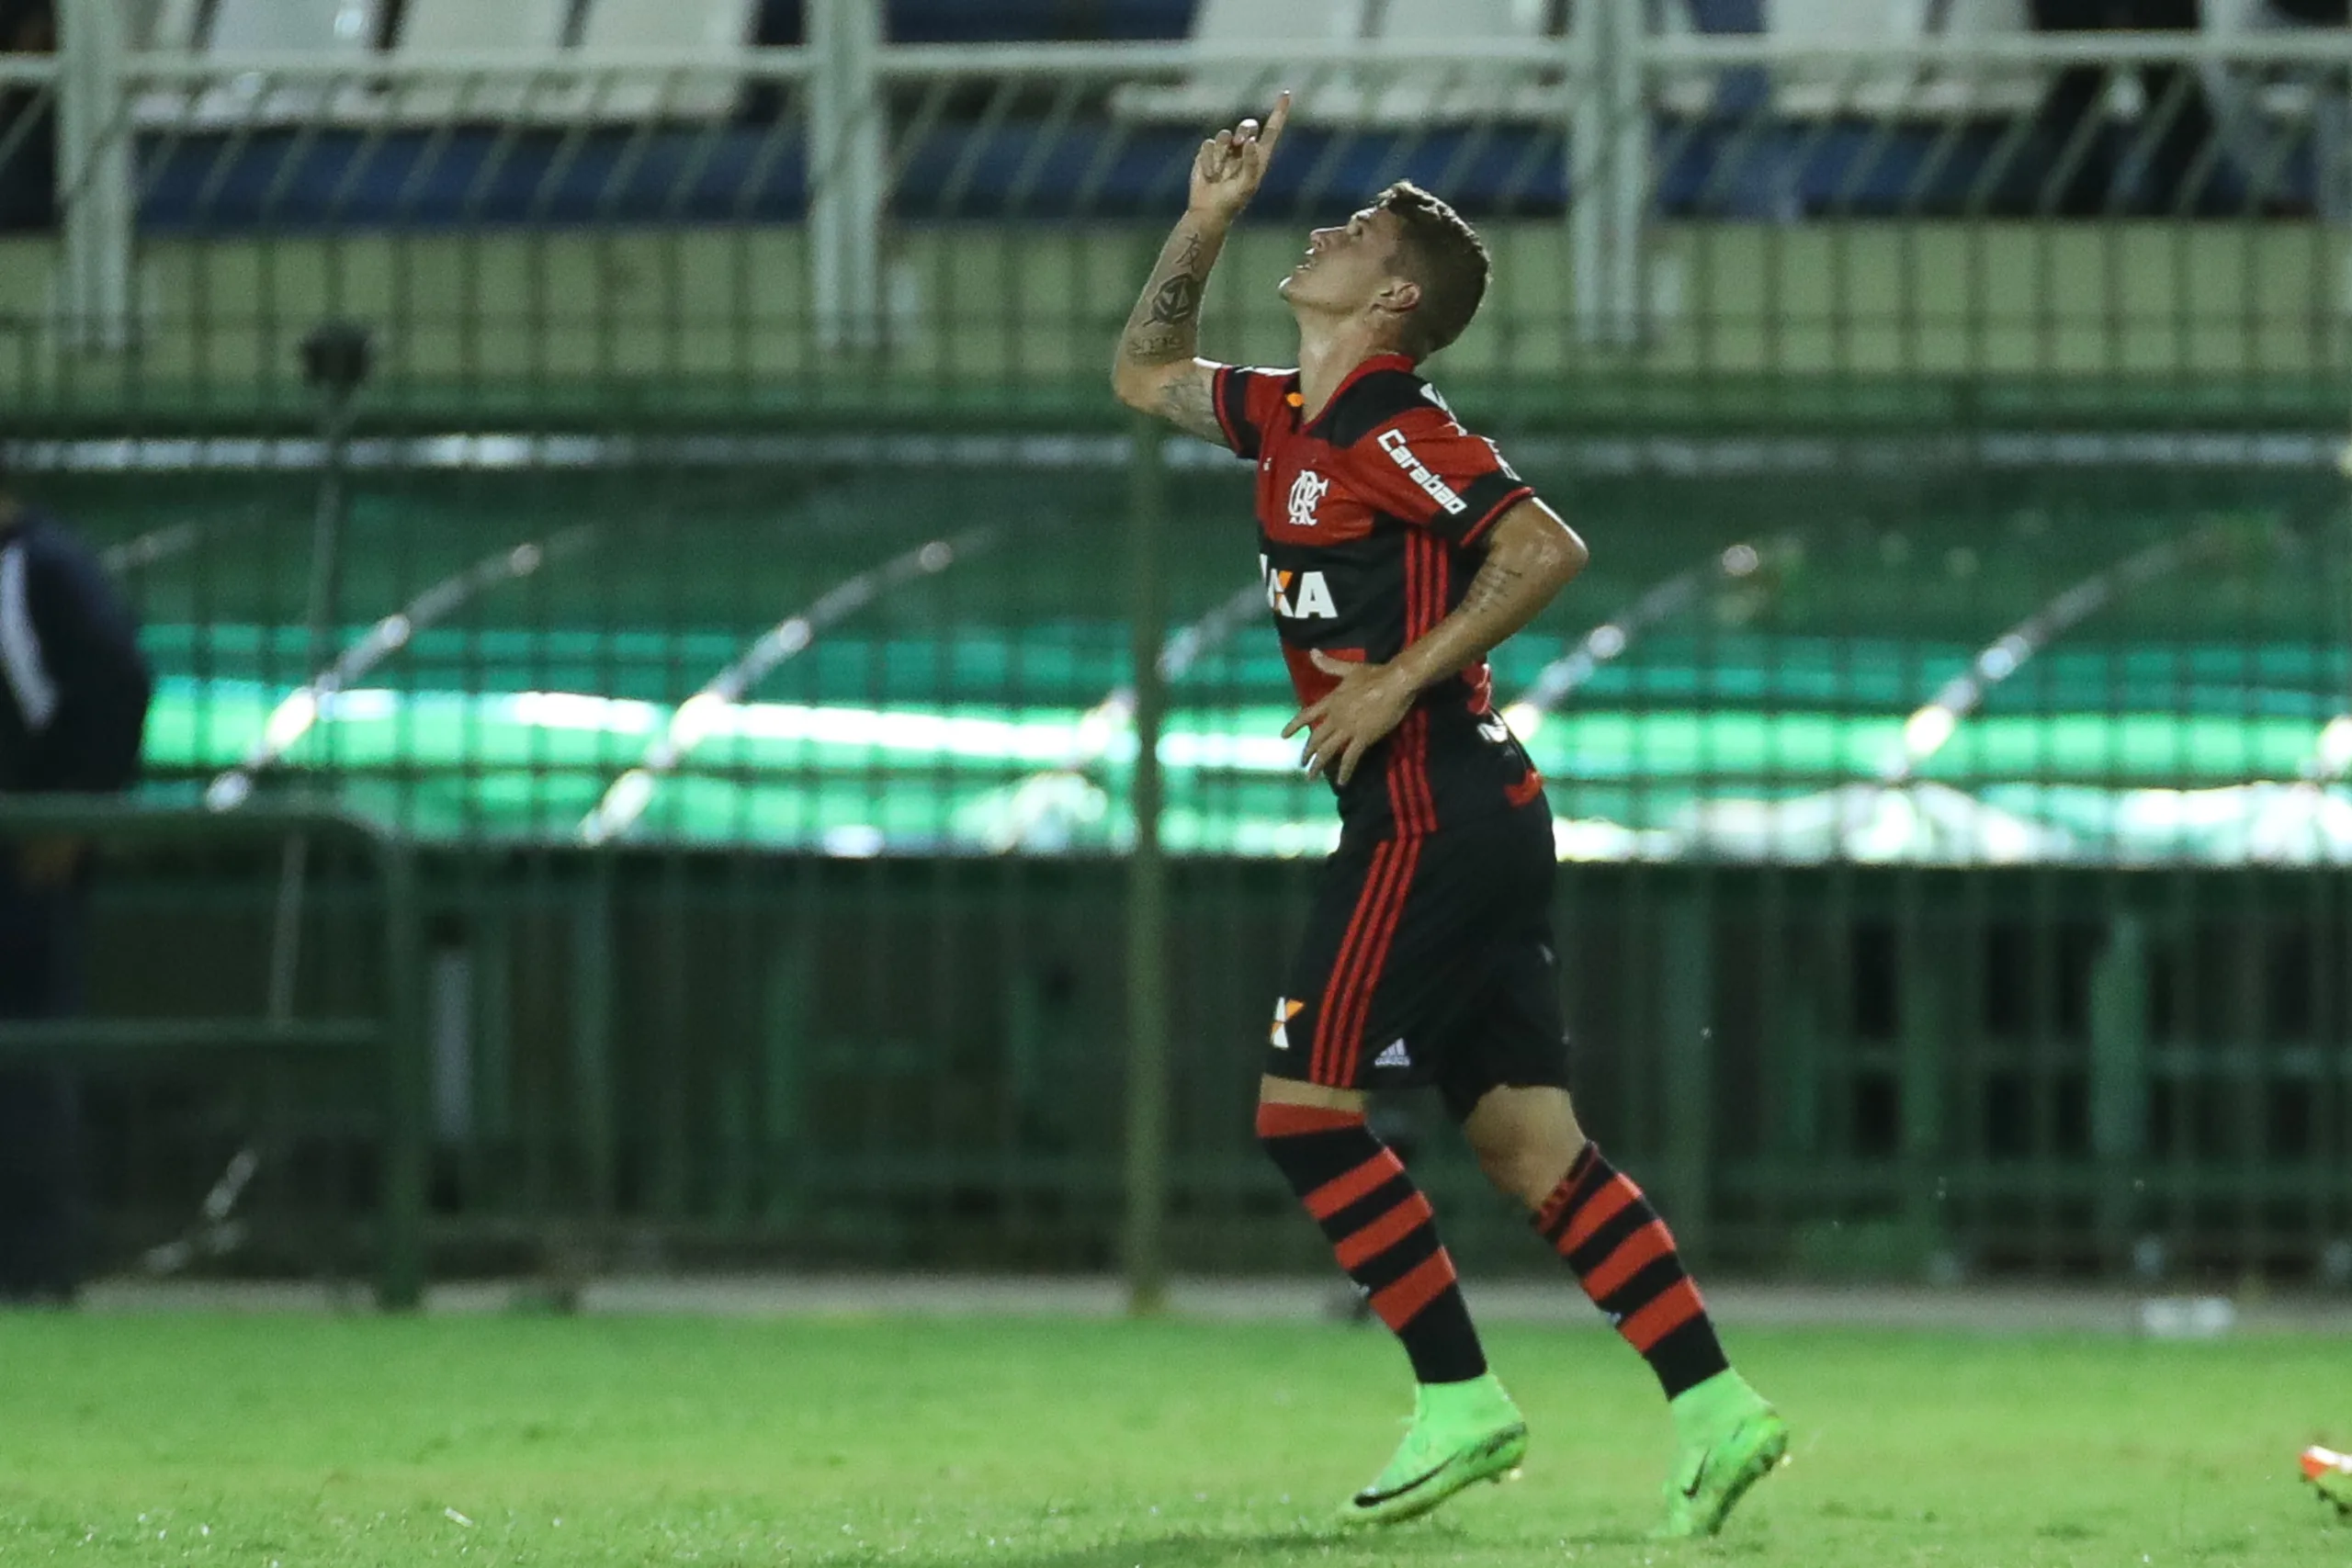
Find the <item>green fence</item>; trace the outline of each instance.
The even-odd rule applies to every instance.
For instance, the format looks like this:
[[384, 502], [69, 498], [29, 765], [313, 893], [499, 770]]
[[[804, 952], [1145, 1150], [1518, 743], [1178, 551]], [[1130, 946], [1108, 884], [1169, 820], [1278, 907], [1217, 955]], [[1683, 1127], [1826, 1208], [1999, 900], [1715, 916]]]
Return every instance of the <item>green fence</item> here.
[[[1830, 474], [1611, 472], [1601, 440], [1535, 436], [1527, 469], [1596, 542], [1592, 574], [1499, 662], [1506, 695], [1571, 685], [1530, 728], [1565, 827], [1561, 918], [1584, 1109], [1721, 1259], [1810, 1272], [2217, 1266], [2305, 1276], [2332, 1263], [2346, 1227], [2347, 925], [2336, 844], [2347, 563], [2336, 479], [2322, 466], [2267, 466], [2259, 442], [2175, 432], [2103, 461], [2015, 461], [2045, 437], [1949, 432], [1843, 436]], [[645, 1232], [682, 1257], [1074, 1268], [1114, 1260], [1125, 1176], [1130, 837], [1125, 470], [1112, 441], [1023, 468], [1012, 439], [950, 462], [907, 435], [899, 457], [830, 468], [645, 461], [601, 472], [374, 469], [356, 481], [347, 600], [390, 610], [521, 543], [568, 540], [528, 573], [493, 579], [342, 694], [256, 783], [256, 797], [323, 782], [427, 844], [440, 1229], [447, 1265], [508, 1266]], [[1190, 1268], [1305, 1264], [1311, 1250], [1247, 1138], [1255, 1043], [1325, 835], [1328, 807], [1283, 769], [1283, 677], [1254, 617], [1240, 477], [1182, 461], [1169, 473], [1166, 601], [1178, 644], [1164, 732], [1170, 1255]], [[300, 681], [307, 476], [63, 476], [42, 488], [110, 539], [208, 508], [217, 534], [130, 572], [164, 682], [150, 751], [155, 799], [197, 798], [243, 762]], [[125, 1235], [154, 1234], [236, 1147], [277, 1138], [266, 1171], [364, 1168], [367, 1129], [295, 1112], [267, 1129], [194, 1074], [136, 1115], [181, 1164], [126, 1189]], [[593, 848], [582, 829], [720, 671], [795, 618], [825, 623], [658, 778], [638, 818]], [[223, 972], [262, 1002], [278, 863], [205, 871]], [[184, 868], [130, 864], [103, 891], [122, 953], [172, 943], [191, 891]], [[1454, 1199], [1467, 1256], [1520, 1258], [1516, 1224], [1436, 1135], [1419, 1158]], [[1994, 649], [2017, 660], [1897, 786], [1883, 782], [1928, 711]], [[303, 1264], [323, 1232], [265, 1179], [251, 1258]], [[164, 1009], [178, 965], [117, 964], [104, 991]], [[2005, 637], [2057, 602], [2081, 617], [2026, 656]], [[1846, 459], [1905, 442], [1946, 466]], [[335, 984], [330, 950], [307, 954], [304, 990]], [[824, 603], [879, 568], [871, 601]]]
[[[1098, 1268], [1135, 1240], [1191, 1269], [1306, 1264], [1315, 1251], [1248, 1139], [1255, 1046], [1331, 819], [1277, 736], [1291, 702], [1261, 613], [1241, 465], [1129, 427], [1103, 391], [1107, 349], [1170, 210], [1187, 147], [1144, 89], [1196, 109], [1212, 63], [1183, 52], [881, 51], [856, 120], [880, 154], [802, 145], [820, 73], [797, 51], [753, 56], [724, 116], [638, 108], [551, 130], [482, 128], [426, 87], [516, 85], [484, 65], [382, 78], [369, 116], [287, 104], [352, 82], [278, 62], [225, 105], [187, 62], [132, 54], [121, 67], [135, 221], [124, 344], [44, 312], [59, 238], [0, 236], [0, 305], [21, 330], [7, 385], [26, 486], [107, 544], [142, 612], [159, 679], [146, 797], [227, 816], [322, 791], [419, 846], [435, 1233], [443, 1268], [608, 1260], [648, 1240], [672, 1258]], [[1510, 95], [1488, 91], [1504, 56], [1297, 62], [1326, 105], [1218, 274], [1208, 351], [1263, 362], [1288, 352], [1274, 277], [1298, 234], [1402, 173], [1459, 194], [1496, 245], [1496, 295], [1437, 378], [1593, 544], [1589, 574], [1497, 659], [1498, 693], [1551, 782], [1564, 871], [1559, 917], [1584, 1117], [1657, 1190], [1693, 1247], [1732, 1266], [1815, 1273], [2208, 1271], [2352, 1275], [2352, 935], [2341, 875], [2352, 854], [2352, 545], [2344, 505], [2345, 233], [2326, 211], [2333, 41], [2218, 66], [2307, 105], [2217, 129], [2190, 173], [2148, 174], [2174, 105], [2050, 141], [2031, 93], [1958, 116], [1936, 94], [1977, 55], [1851, 52], [1807, 77], [1758, 44], [1644, 44], [1629, 118], [1578, 120], [1609, 60], [1571, 39]], [[332, 1093], [192, 1064], [96, 1095], [114, 1245], [172, 1234], [235, 1150], [258, 1150], [248, 1266], [362, 1265], [379, 1132]], [[127, 852], [99, 890], [98, 993], [127, 1017], [270, 1008], [284, 861], [268, 848], [196, 858]], [[343, 461], [342, 570], [322, 650], [307, 626], [323, 444], [295, 346], [328, 315], [367, 321], [379, 350]], [[1465, 1256], [1540, 1263], [1422, 1106], [1418, 1155]], [[1688, 77], [1769, 68], [1829, 97], [1693, 112]], [[293, 972], [299, 1005], [336, 995], [349, 954], [307, 941]], [[1156, 855], [1136, 856], [1138, 726], [1157, 735]], [[816, 253], [858, 243], [865, 212], [882, 250], [846, 294]], [[2121, 81], [2198, 44], [2143, 39], [2096, 67]], [[1279, 73], [1224, 63], [1219, 93], [1247, 97]], [[1361, 95], [1419, 81], [1412, 118]]]

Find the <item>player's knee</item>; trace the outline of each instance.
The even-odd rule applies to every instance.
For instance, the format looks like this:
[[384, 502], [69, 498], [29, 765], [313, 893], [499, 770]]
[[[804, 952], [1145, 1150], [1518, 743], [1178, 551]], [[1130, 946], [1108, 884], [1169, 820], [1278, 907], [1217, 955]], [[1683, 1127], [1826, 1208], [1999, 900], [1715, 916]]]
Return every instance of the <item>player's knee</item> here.
[[1563, 1178], [1568, 1164], [1546, 1140], [1529, 1139], [1481, 1144], [1475, 1150], [1482, 1171], [1498, 1190], [1520, 1201], [1531, 1209], [1540, 1208]]

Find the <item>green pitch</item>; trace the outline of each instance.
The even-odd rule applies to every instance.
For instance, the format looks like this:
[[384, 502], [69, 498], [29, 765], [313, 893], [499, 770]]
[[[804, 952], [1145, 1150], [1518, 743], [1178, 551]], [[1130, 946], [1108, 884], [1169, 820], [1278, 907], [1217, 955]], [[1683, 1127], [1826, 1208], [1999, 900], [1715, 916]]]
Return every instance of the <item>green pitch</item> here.
[[2276, 1340], [2184, 1345], [1804, 1332], [1733, 1334], [1735, 1352], [1796, 1424], [1792, 1462], [1751, 1496], [1718, 1543], [1669, 1548], [1642, 1542], [1668, 1454], [1668, 1421], [1641, 1365], [1604, 1333], [1499, 1328], [1489, 1345], [1534, 1431], [1522, 1481], [1474, 1490], [1427, 1522], [1341, 1538], [1328, 1516], [1385, 1458], [1409, 1399], [1402, 1360], [1378, 1333], [1303, 1325], [1033, 1322], [259, 1319], [0, 1317], [0, 1563], [277, 1565], [981, 1564], [1170, 1568], [1212, 1564], [1657, 1564], [1717, 1561], [1832, 1568], [2346, 1563], [2352, 1540], [2293, 1480], [2298, 1447], [2317, 1434], [2352, 1432], [2352, 1354], [2342, 1342]]

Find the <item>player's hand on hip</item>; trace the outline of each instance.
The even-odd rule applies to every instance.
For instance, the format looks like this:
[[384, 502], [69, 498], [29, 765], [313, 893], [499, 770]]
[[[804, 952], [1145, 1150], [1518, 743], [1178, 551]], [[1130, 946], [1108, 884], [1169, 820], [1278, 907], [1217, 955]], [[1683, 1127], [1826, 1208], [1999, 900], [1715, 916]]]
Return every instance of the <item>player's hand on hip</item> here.
[[1309, 656], [1317, 669], [1338, 679], [1333, 690], [1295, 715], [1283, 732], [1285, 739], [1304, 729], [1310, 733], [1302, 753], [1302, 763], [1310, 777], [1328, 772], [1341, 786], [1350, 782], [1364, 754], [1395, 729], [1411, 708], [1415, 690], [1387, 664], [1337, 660], [1317, 649]]
[[1228, 221], [1238, 217], [1259, 188], [1287, 120], [1292, 97], [1286, 90], [1281, 94], [1262, 127], [1257, 118], [1245, 118], [1237, 126], [1204, 141], [1195, 160], [1190, 181], [1190, 209]]

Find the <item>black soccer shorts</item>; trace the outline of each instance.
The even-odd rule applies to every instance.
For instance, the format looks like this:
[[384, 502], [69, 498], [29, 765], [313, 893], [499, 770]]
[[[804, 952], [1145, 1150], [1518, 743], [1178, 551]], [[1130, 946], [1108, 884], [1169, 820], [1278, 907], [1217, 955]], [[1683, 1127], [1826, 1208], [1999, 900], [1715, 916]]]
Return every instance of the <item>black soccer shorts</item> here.
[[1527, 806], [1416, 837], [1343, 845], [1325, 863], [1307, 927], [1273, 1014], [1266, 1075], [1340, 1089], [1373, 1089], [1435, 1085], [1457, 1121], [1494, 1087], [1567, 1086], [1567, 1054], [1550, 913], [1555, 865], [1550, 813], [1541, 795]]

